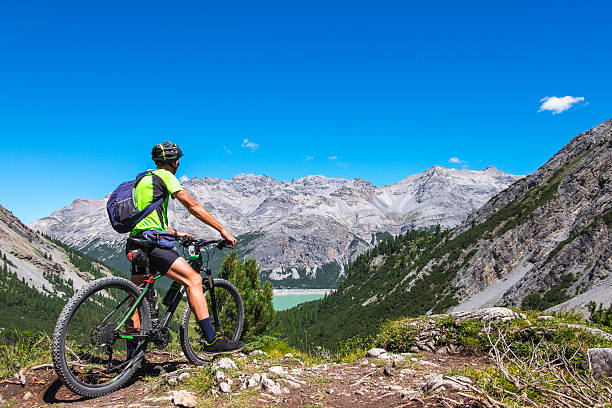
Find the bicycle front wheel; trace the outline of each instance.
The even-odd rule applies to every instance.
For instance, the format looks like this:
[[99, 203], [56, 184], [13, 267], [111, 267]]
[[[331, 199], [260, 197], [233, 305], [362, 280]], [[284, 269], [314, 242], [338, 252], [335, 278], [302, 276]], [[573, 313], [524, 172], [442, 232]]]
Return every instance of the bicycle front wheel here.
[[141, 290], [130, 281], [117, 277], [109, 277], [93, 281], [81, 289], [70, 299], [59, 316], [52, 339], [52, 355], [54, 366], [59, 378], [71, 391], [86, 397], [95, 397], [107, 394], [116, 390], [129, 380], [140, 364], [146, 347], [146, 341], [142, 338], [134, 341], [134, 336], [145, 336], [150, 328], [149, 306]]
[[[240, 339], [244, 322], [244, 308], [242, 299], [236, 287], [228, 281], [223, 279], [214, 279], [214, 289], [216, 309], [220, 327], [215, 328], [228, 338], [235, 341]], [[199, 365], [205, 365], [211, 360], [211, 356], [203, 352], [200, 343], [202, 333], [196, 318], [187, 303], [184, 309], [181, 319], [180, 332], [180, 341], [182, 349], [186, 357], [192, 364]], [[214, 321], [214, 312], [210, 292], [207, 287], [204, 287], [204, 292], [211, 317]]]

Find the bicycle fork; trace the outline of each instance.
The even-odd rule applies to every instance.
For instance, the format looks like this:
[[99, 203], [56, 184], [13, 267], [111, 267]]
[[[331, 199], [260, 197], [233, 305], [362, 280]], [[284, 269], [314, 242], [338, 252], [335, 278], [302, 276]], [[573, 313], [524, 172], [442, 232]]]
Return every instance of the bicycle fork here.
[[213, 320], [215, 331], [220, 332], [220, 327], [217, 308], [216, 302], [216, 298], [214, 292], [214, 285], [212, 277], [212, 272], [210, 268], [207, 267], [203, 269], [207, 276], [207, 283], [208, 289], [210, 293], [212, 313]]

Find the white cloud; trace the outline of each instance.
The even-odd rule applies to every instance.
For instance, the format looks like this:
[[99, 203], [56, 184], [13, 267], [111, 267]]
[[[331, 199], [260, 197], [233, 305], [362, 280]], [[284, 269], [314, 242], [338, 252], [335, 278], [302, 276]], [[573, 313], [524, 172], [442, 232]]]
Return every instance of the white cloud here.
[[307, 156], [303, 159], [303, 161], [307, 162], [305, 161], [310, 161], [314, 159], [314, 156], [309, 155]]
[[228, 154], [232, 154], [232, 151], [225, 146], [223, 146], [224, 151]]
[[452, 157], [448, 159], [449, 163], [459, 164], [461, 163], [465, 163], [465, 161], [460, 159], [457, 157]]
[[259, 149], [259, 144], [254, 143], [245, 138], [241, 146], [244, 148], [250, 148], [253, 153], [258, 147]]
[[538, 112], [547, 111], [552, 111], [553, 114], [559, 114], [571, 108], [575, 104], [581, 101], [584, 101], [584, 97], [576, 97], [570, 96], [558, 97], [555, 96], [551, 97], [546, 97], [541, 99], [540, 102], [543, 102]]
[[327, 158], [331, 161], [334, 161], [338, 159], [338, 157], [336, 156], [330, 156]]

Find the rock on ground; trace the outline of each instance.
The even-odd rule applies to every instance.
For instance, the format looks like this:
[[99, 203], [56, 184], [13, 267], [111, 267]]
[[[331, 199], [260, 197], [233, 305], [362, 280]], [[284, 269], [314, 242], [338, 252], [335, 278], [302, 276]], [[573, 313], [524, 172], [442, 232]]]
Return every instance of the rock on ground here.
[[219, 384], [219, 388], [221, 392], [226, 393], [230, 393], [231, 391], [231, 386], [226, 382], [222, 382]]
[[237, 367], [234, 361], [229, 358], [225, 357], [223, 358], [222, 358], [217, 361], [212, 365], [211, 370], [214, 371], [221, 369], [232, 370], [237, 370]]
[[382, 348], [372, 348], [366, 352], [366, 356], [369, 357], [378, 357], [382, 354], [386, 353], [386, 350]]
[[589, 348], [584, 358], [584, 368], [592, 370], [596, 377], [612, 377], [612, 348]]
[[262, 382], [262, 385], [263, 389], [273, 394], [278, 395], [282, 394], [282, 390], [279, 384], [275, 383], [272, 379], [264, 378]]
[[432, 374], [424, 377], [427, 381], [423, 388], [422, 388], [424, 392], [431, 393], [439, 389], [457, 391], [466, 391], [467, 387], [458, 382], [469, 383], [473, 382], [468, 378], [459, 376], [454, 377], [450, 377], [451, 379], [444, 378], [442, 374]]
[[492, 307], [465, 312], [454, 312], [449, 314], [454, 317], [458, 323], [468, 319], [474, 319], [486, 322], [499, 321], [505, 321], [522, 318], [526, 318], [526, 316], [518, 313], [508, 308], [502, 307]]
[[188, 391], [184, 390], [181, 390], [174, 393], [173, 398], [173, 403], [176, 405], [185, 407], [192, 408], [196, 406], [198, 401], [196, 395]]
[[284, 367], [280, 366], [273, 366], [268, 369], [269, 374], [282, 376], [286, 375], [288, 372]]

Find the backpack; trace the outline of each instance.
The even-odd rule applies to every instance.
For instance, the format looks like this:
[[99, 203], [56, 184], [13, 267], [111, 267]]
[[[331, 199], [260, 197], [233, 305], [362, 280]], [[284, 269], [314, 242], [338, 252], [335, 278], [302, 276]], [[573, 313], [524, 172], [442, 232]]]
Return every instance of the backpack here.
[[123, 233], [128, 233], [141, 221], [148, 216], [159, 207], [164, 200], [164, 196], [140, 210], [137, 209], [134, 195], [136, 187], [143, 177], [150, 174], [154, 177], [157, 176], [150, 171], [146, 171], [139, 174], [134, 181], [127, 181], [120, 184], [111, 194], [107, 203], [107, 211], [111, 225], [116, 232]]

